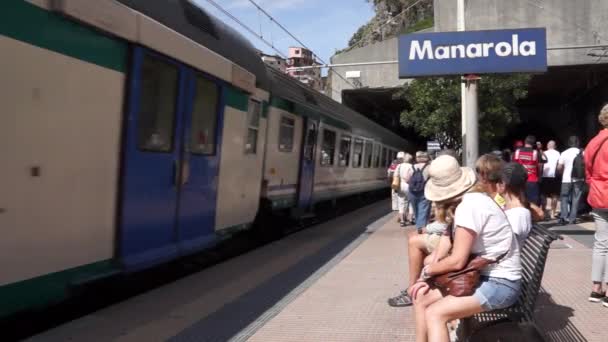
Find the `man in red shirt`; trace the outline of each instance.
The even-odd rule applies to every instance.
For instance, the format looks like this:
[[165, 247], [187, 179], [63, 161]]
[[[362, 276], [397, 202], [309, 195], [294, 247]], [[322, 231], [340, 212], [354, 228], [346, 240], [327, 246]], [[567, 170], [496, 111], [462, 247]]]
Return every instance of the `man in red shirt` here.
[[523, 148], [518, 149], [514, 154], [513, 161], [518, 163], [524, 166], [528, 173], [528, 178], [526, 186], [526, 195], [529, 202], [538, 205], [539, 207], [540, 203], [539, 172], [539, 167], [541, 162], [545, 162], [543, 155], [538, 152], [535, 147], [536, 139], [534, 136], [527, 136], [525, 140], [525, 144]]
[[602, 283], [608, 284], [608, 141], [608, 105], [604, 106], [599, 115], [599, 121], [602, 127], [601, 131], [590, 141], [585, 150], [585, 173], [587, 182], [589, 186], [588, 202], [593, 209], [592, 213], [596, 225], [595, 240], [593, 249], [592, 266], [592, 279], [593, 285], [591, 294], [589, 300], [593, 302], [602, 302], [603, 306], [608, 307], [608, 299], [605, 292], [606, 288], [602, 289]]

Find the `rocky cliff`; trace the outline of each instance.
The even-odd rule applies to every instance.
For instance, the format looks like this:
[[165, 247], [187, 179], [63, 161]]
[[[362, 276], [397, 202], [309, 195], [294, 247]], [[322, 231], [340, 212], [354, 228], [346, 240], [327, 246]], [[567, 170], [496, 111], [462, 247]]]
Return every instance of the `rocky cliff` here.
[[419, 2], [416, 0], [360, 0], [373, 4], [376, 15], [369, 22], [358, 29], [352, 36], [346, 49], [336, 52], [339, 53], [357, 47], [361, 47], [396, 36], [403, 33], [413, 32], [424, 29], [429, 28], [433, 26], [433, 0], [423, 0]]

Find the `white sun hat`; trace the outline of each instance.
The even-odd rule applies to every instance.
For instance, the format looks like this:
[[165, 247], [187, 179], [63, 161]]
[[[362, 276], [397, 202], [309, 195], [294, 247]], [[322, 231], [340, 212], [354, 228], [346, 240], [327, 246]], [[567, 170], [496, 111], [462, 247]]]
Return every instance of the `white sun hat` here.
[[425, 196], [428, 200], [436, 202], [444, 201], [462, 194], [472, 188], [476, 182], [476, 174], [470, 167], [461, 167], [458, 162], [454, 157], [447, 155], [442, 155], [433, 161], [428, 168], [429, 178], [425, 186]]

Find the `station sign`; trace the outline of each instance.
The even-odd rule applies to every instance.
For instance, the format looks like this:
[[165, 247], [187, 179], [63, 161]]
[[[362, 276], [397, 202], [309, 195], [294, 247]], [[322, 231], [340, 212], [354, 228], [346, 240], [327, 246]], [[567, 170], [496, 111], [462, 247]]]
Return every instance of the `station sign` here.
[[399, 78], [408, 78], [428, 76], [500, 73], [537, 72], [545, 72], [547, 68], [547, 53], [546, 28], [527, 28], [523, 29], [426, 33], [418, 33], [403, 35], [399, 37]]
[[429, 152], [440, 151], [441, 149], [440, 143], [439, 142], [435, 140], [430, 140], [432, 141], [427, 141], [427, 151]]

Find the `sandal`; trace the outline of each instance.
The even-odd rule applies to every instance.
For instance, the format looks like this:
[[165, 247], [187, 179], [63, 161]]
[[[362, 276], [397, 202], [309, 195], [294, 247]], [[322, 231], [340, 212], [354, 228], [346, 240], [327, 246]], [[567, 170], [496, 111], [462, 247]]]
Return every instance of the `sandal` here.
[[388, 304], [393, 307], [405, 307], [410, 306], [413, 304], [412, 300], [408, 294], [407, 296], [407, 293], [403, 294], [403, 293], [398, 296], [391, 298], [388, 299]]

